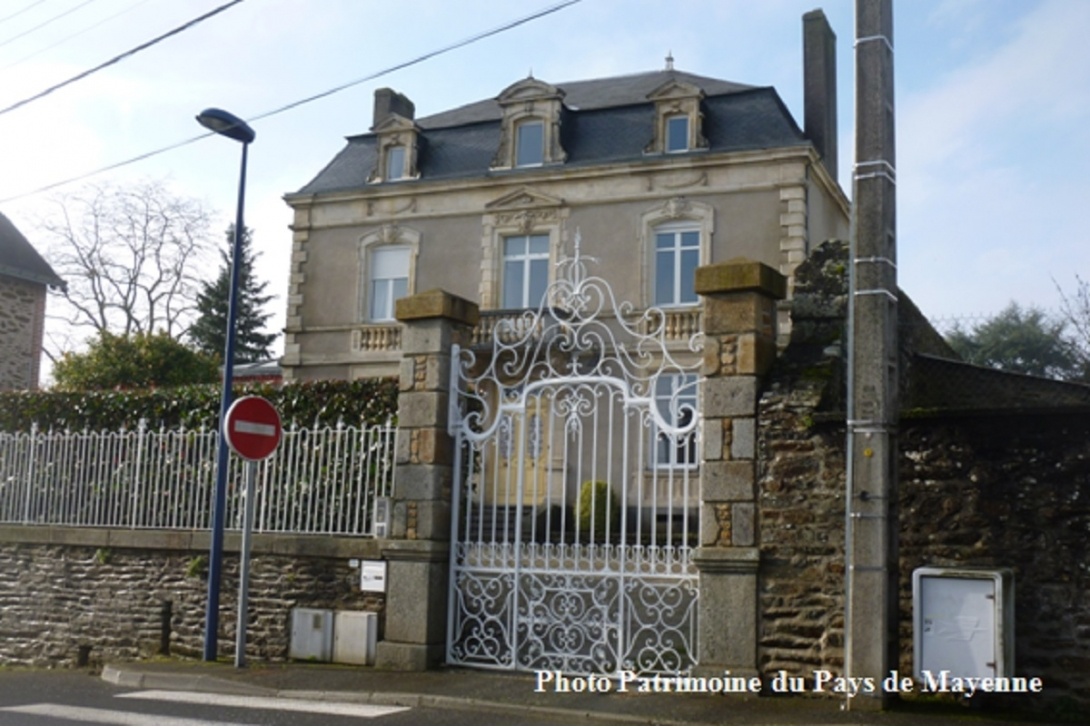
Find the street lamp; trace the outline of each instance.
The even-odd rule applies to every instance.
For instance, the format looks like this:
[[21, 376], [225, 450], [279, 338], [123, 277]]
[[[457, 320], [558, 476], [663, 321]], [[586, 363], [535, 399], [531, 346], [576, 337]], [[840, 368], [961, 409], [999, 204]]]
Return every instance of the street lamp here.
[[217, 447], [217, 463], [215, 493], [209, 562], [208, 595], [203, 660], [213, 661], [217, 660], [217, 645], [226, 499], [227, 470], [229, 455], [229, 449], [223, 429], [232, 400], [233, 369], [238, 289], [239, 264], [244, 227], [243, 219], [248, 145], [255, 139], [255, 132], [241, 119], [221, 109], [208, 108], [195, 117], [201, 125], [214, 132], [242, 143], [241, 165], [237, 209], [232, 252], [220, 416], [220, 428]]

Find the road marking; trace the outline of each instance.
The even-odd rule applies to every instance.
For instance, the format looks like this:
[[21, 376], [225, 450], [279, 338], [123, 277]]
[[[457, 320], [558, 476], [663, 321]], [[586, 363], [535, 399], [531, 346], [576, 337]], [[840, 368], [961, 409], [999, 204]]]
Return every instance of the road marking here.
[[68, 705], [45, 703], [0, 708], [0, 711], [57, 718], [66, 722], [89, 722], [110, 725], [138, 726], [143, 725], [171, 727], [201, 727], [217, 725], [225, 725], [229, 727], [237, 723], [180, 718], [147, 713], [129, 712]]
[[257, 422], [241, 420], [234, 421], [234, 431], [242, 433], [273, 437], [276, 436], [276, 427], [272, 425]]
[[120, 698], [147, 699], [196, 704], [315, 713], [366, 718], [374, 718], [409, 710], [409, 707], [386, 706], [341, 702], [316, 701], [271, 697], [262, 697], [166, 690], [147, 690], [115, 695]]

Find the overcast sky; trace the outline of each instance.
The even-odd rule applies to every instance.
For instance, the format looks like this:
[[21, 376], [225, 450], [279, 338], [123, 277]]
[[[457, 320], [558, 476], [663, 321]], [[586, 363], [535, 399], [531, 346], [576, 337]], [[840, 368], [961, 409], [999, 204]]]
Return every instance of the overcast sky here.
[[[1076, 274], [1090, 277], [1090, 172], [1090, 3], [1083, 0], [895, 0], [899, 268], [901, 285], [931, 318], [991, 314], [1011, 300], [1055, 310], [1060, 302], [1053, 280], [1073, 291]], [[195, 113], [215, 105], [248, 119], [377, 72], [551, 6], [550, 0], [416, 0], [412, 3], [371, 0], [247, 0], [196, 26], [24, 107], [0, 114], [0, 207], [30, 238], [47, 196], [77, 189], [81, 182], [42, 194], [38, 189], [199, 135]], [[284, 194], [304, 186], [344, 145], [344, 137], [369, 130], [374, 89], [388, 85], [410, 96], [420, 117], [492, 96], [529, 73], [551, 83], [659, 69], [671, 51], [680, 70], [748, 84], [774, 86], [801, 125], [801, 15], [822, 6], [838, 36], [840, 183], [849, 191], [853, 152], [854, 0], [585, 0], [536, 21], [252, 124], [258, 136], [251, 148], [246, 218], [262, 256], [258, 271], [275, 294], [273, 329], [283, 328], [291, 236]], [[0, 0], [0, 108], [5, 108], [225, 4], [227, 0]], [[176, 194], [201, 199], [217, 211], [217, 232], [234, 218], [239, 145], [221, 137], [212, 137], [97, 176], [88, 181], [166, 180]]]

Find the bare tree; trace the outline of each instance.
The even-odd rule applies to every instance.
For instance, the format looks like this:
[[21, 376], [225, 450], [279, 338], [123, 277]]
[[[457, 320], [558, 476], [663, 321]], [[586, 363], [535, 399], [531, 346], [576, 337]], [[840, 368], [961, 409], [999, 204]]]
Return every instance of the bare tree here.
[[90, 185], [74, 193], [55, 198], [55, 212], [40, 222], [49, 241], [50, 259], [55, 270], [67, 283], [65, 310], [57, 316], [69, 327], [90, 328], [99, 336], [104, 333], [120, 335], [164, 333], [179, 338], [192, 322], [201, 281], [216, 251], [210, 234], [210, 214], [199, 201], [174, 196], [161, 181], [147, 181], [124, 187], [110, 184]]

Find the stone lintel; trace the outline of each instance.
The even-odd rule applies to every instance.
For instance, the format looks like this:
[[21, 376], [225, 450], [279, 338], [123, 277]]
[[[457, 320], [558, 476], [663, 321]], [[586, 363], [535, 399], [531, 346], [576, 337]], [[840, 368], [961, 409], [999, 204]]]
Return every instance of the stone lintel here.
[[776, 270], [762, 263], [744, 258], [735, 258], [730, 260], [697, 268], [695, 275], [695, 292], [702, 295], [710, 295], [751, 291], [755, 291], [780, 300], [786, 296], [786, 278]]
[[444, 563], [449, 561], [449, 543], [426, 540], [388, 540], [382, 542], [381, 554], [384, 559], [391, 561], [440, 562]]
[[395, 318], [403, 322], [427, 319], [442, 318], [470, 326], [476, 325], [479, 320], [479, 309], [477, 304], [439, 289], [434, 289], [400, 299], [395, 302]]
[[693, 562], [701, 572], [716, 573], [756, 574], [759, 566], [759, 550], [755, 547], [700, 547], [694, 551]]

